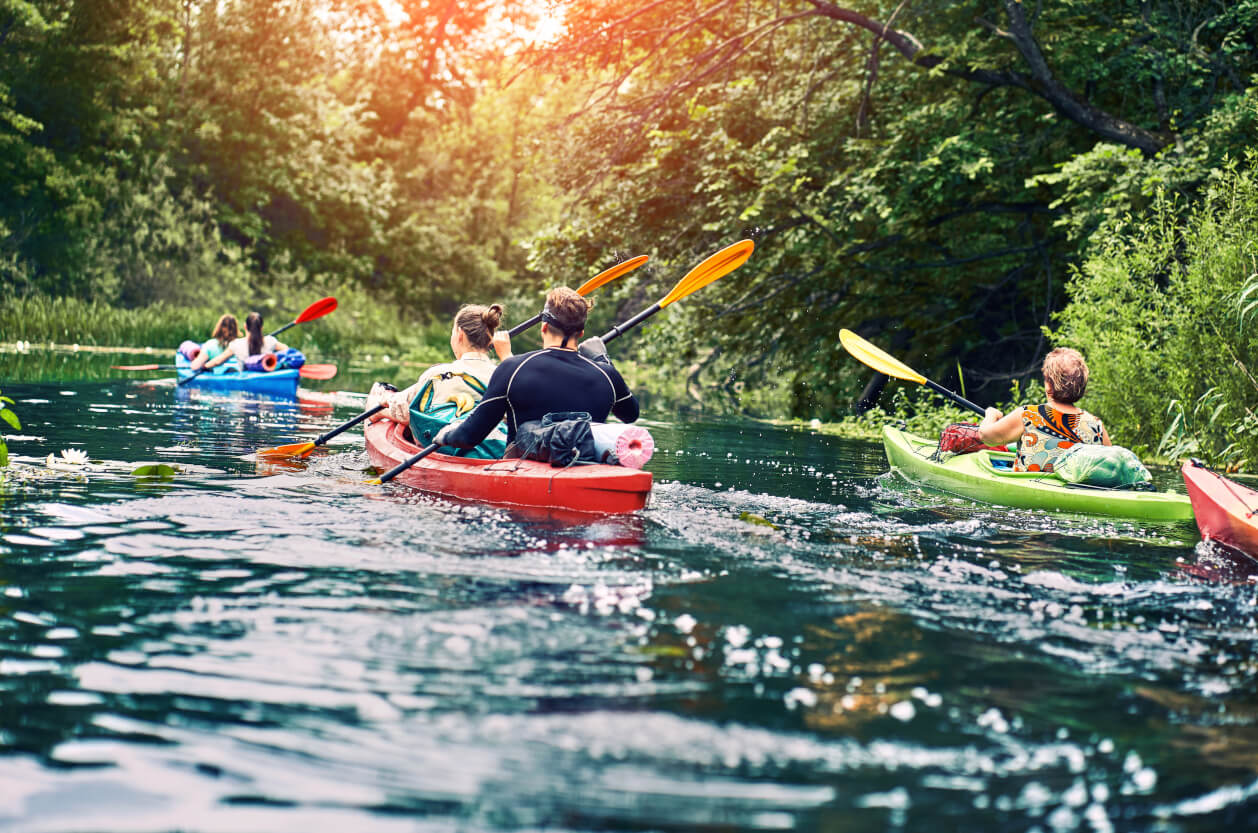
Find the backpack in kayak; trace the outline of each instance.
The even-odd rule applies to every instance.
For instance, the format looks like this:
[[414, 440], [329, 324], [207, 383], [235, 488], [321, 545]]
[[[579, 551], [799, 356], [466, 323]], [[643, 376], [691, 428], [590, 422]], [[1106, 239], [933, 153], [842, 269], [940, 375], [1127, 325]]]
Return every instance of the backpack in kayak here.
[[1108, 488], [1143, 489], [1152, 488], [1152, 478], [1150, 473], [1133, 452], [1124, 447], [1093, 444], [1077, 444], [1065, 453], [1054, 466], [1053, 471], [1068, 483]]
[[[417, 393], [411, 402], [409, 424], [412, 436], [421, 445], [431, 444], [433, 437], [447, 425], [461, 422], [471, 411], [476, 403], [464, 394], [460, 394], [454, 399], [441, 402], [433, 402], [433, 384], [430, 380]], [[500, 422], [486, 439], [472, 449], [456, 449], [444, 446], [439, 451], [444, 454], [479, 459], [502, 459], [506, 450], [506, 426]], [[459, 374], [473, 390], [483, 395], [485, 387], [476, 377], [469, 374]]]
[[591, 415], [587, 412], [557, 412], [544, 415], [543, 419], [524, 422], [517, 427], [514, 443], [519, 457], [549, 463], [556, 467], [566, 467], [578, 462], [598, 462], [598, 453], [592, 429]]
[[297, 369], [301, 367], [305, 364], [305, 358], [303, 353], [295, 348], [289, 348], [275, 353], [277, 369]]
[[980, 438], [979, 427], [978, 423], [951, 423], [940, 434], [939, 443], [934, 458], [939, 460], [943, 454], [966, 454], [981, 450], [1008, 451], [1006, 446], [992, 446], [984, 444]]

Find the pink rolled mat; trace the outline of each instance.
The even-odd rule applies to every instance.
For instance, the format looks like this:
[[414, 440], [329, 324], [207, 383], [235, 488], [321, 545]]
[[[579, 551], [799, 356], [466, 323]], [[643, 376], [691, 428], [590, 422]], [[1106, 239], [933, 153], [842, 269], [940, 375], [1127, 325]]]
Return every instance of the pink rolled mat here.
[[654, 450], [654, 440], [644, 427], [632, 425], [594, 423], [591, 427], [599, 459], [605, 463], [640, 469], [652, 458]]

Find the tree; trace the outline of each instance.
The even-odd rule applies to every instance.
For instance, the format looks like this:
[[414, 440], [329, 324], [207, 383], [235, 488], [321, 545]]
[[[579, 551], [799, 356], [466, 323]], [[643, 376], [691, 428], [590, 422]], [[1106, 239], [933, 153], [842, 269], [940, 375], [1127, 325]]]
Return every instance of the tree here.
[[[566, 146], [581, 159], [565, 182], [583, 209], [560, 235], [681, 248], [688, 260], [753, 226], [763, 237], [749, 274], [714, 291], [685, 337], [659, 335], [660, 353], [691, 362], [714, 339], [722, 348], [713, 364], [720, 378], [732, 373], [791, 386], [797, 413], [836, 412], [855, 391], [861, 375], [833, 356], [834, 334], [841, 325], [879, 336], [936, 375], [953, 375], [959, 359], [967, 365], [967, 382], [1000, 382], [1029, 372], [1045, 345], [1043, 329], [1063, 302], [1063, 277], [1099, 217], [1096, 205], [1133, 207], [1159, 187], [1193, 190], [1221, 154], [1244, 143], [1245, 111], [1258, 4], [1176, 6], [1151, 2], [1070, 2], [1041, 7], [1014, 2], [909, 5], [863, 10], [812, 0], [779, 3], [760, 0], [656, 1], [626, 12], [619, 4], [591, 2], [572, 5], [566, 40], [532, 60], [550, 70], [589, 73], [594, 92], [575, 120], [580, 137]], [[1104, 152], [1116, 143], [1134, 152]]]

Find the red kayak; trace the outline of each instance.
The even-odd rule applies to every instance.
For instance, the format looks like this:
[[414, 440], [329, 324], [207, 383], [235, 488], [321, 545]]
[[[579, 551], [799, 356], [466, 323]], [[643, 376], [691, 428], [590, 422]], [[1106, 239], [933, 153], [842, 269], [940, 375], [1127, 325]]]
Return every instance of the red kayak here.
[[1182, 472], [1197, 523], [1203, 539], [1216, 541], [1258, 558], [1258, 492], [1220, 475], [1197, 462], [1191, 461], [1183, 465]]
[[[500, 504], [555, 508], [588, 513], [625, 513], [643, 509], [649, 496], [653, 478], [650, 472], [621, 466], [583, 464], [565, 468], [556, 468], [547, 463], [517, 459], [493, 460], [465, 458], [439, 454], [431, 454], [396, 477], [396, 481], [420, 490], [457, 498]], [[365, 431], [366, 445], [372, 465], [383, 472], [422, 450], [404, 434], [405, 427], [388, 419], [368, 425]]]

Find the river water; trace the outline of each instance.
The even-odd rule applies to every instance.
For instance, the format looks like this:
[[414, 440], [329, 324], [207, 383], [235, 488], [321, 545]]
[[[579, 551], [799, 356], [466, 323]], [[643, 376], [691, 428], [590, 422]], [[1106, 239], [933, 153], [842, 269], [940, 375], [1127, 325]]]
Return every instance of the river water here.
[[[24, 425], [10, 435], [9, 452], [32, 466], [64, 448], [85, 449], [97, 463], [87, 471], [12, 480], [0, 496], [0, 828], [9, 831], [828, 830], [1209, 831], [1258, 825], [1258, 719], [1255, 584], [1200, 547], [1192, 524], [1138, 524], [990, 508], [917, 488], [888, 473], [880, 445], [743, 422], [647, 422], [657, 441], [652, 504], [638, 515], [568, 523], [435, 499], [399, 486], [366, 487], [361, 433], [345, 434], [302, 467], [257, 464], [252, 449], [307, 439], [357, 413], [357, 400], [325, 392], [293, 402], [175, 390], [166, 382], [3, 382]], [[136, 480], [125, 473], [139, 461], [181, 466], [173, 481]]]

